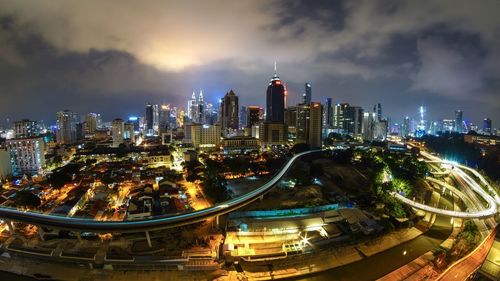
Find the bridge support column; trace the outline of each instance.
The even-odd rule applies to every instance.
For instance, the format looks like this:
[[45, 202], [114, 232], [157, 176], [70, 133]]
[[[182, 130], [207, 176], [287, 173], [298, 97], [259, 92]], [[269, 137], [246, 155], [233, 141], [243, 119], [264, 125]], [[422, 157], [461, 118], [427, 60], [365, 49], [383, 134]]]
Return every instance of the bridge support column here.
[[264, 199], [264, 195], [261, 195], [259, 198], [260, 202], [261, 201]]
[[216, 216], [216, 226], [219, 227], [219, 216]]
[[149, 247], [152, 248], [151, 237], [150, 239], [149, 231], [147, 231], [145, 232], [147, 241]]
[[5, 221], [9, 230], [10, 234], [13, 235], [15, 234], [15, 228], [13, 223], [11, 222], [13, 221]]
[[80, 232], [77, 232], [75, 233], [78, 241], [80, 244], [82, 241], [82, 240]]
[[37, 230], [41, 240], [44, 241], [44, 236], [45, 232], [41, 226], [37, 226]]

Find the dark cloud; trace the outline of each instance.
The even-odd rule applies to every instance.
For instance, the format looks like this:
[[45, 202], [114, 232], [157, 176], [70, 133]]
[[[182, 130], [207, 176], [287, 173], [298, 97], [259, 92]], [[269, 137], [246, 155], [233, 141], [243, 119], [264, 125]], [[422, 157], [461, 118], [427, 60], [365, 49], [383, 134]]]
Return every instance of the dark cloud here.
[[499, 123], [500, 25], [496, 12], [500, 9], [499, 1], [483, 1], [476, 3], [464, 1], [167, 1], [7, 1], [0, 0], [0, 91], [2, 98], [0, 118], [22, 118], [53, 119], [55, 111], [68, 107], [79, 112], [100, 111], [108, 119], [133, 113], [141, 115], [145, 101], [165, 102], [183, 106], [192, 91], [203, 89], [208, 99], [214, 102], [229, 89], [235, 89], [244, 104], [261, 104], [274, 61], [278, 60], [278, 72], [288, 85], [291, 103], [299, 101], [304, 81], [312, 81], [314, 99], [334, 98], [338, 102], [349, 102], [369, 108], [374, 102], [382, 102], [386, 113], [395, 119], [415, 111], [420, 104], [426, 104], [434, 118], [452, 117], [454, 109], [463, 108], [468, 118], [477, 122], [487, 115]]

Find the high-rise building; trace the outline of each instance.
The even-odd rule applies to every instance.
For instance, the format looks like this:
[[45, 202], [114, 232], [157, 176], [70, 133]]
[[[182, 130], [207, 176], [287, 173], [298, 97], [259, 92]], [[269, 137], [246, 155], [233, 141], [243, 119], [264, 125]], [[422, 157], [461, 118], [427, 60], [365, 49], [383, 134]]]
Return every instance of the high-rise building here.
[[127, 140], [133, 143], [134, 141], [135, 143], [135, 124], [130, 122], [126, 122], [125, 124], [124, 122], [124, 131], [123, 136], [124, 140]]
[[374, 129], [373, 140], [381, 141], [385, 141], [387, 137], [388, 125], [388, 121], [386, 120], [379, 120], [381, 121], [376, 121]]
[[12, 168], [10, 156], [10, 151], [6, 148], [4, 148], [0, 147], [0, 180], [3, 180], [7, 178], [12, 175]]
[[10, 153], [11, 164], [12, 170], [14, 176], [18, 176], [26, 174], [31, 175], [38, 175], [43, 173], [43, 168], [45, 164], [44, 149], [44, 143], [43, 138], [25, 138], [21, 139], [11, 139], [6, 141], [6, 145]]
[[381, 105], [382, 104], [378, 103], [374, 106], [374, 110], [372, 110], [376, 113], [376, 117], [377, 121], [379, 121], [383, 119], [382, 114], [382, 110]]
[[378, 115], [374, 112], [365, 112], [364, 114], [363, 112], [362, 130], [363, 140], [368, 141], [372, 141], [374, 138], [374, 133], [377, 116]]
[[353, 137], [361, 137], [362, 131], [363, 110], [361, 107], [355, 106], [348, 106], [345, 111], [344, 113], [343, 126], [343, 130], [345, 134], [349, 134]]
[[16, 138], [27, 138], [36, 137], [39, 133], [38, 127], [36, 121], [32, 121], [28, 119], [22, 119], [24, 120], [14, 122], [14, 129], [13, 127], [15, 139]]
[[159, 133], [161, 134], [166, 132], [169, 127], [170, 123], [170, 105], [168, 104], [161, 105], [159, 111]]
[[204, 151], [209, 151], [218, 150], [220, 146], [221, 140], [221, 127], [219, 124], [211, 125], [193, 124], [190, 126], [191, 134], [191, 140], [195, 149], [198, 149]]
[[408, 137], [410, 135], [411, 129], [411, 121], [409, 117], [410, 116], [405, 116], [405, 117], [402, 124], [401, 131], [401, 136], [404, 137]]
[[94, 113], [89, 113], [85, 115], [84, 128], [84, 133], [87, 135], [93, 135], [97, 129], [101, 127], [101, 119], [100, 114]]
[[345, 103], [341, 104], [336, 104], [334, 108], [333, 115], [333, 127], [339, 131], [342, 131], [345, 126], [344, 123], [344, 116], [349, 105], [348, 103]]
[[197, 114], [196, 120], [197, 118], [196, 122], [203, 124], [207, 123], [206, 122], [205, 117], [205, 106], [204, 102], [203, 93], [201, 89], [200, 91], [197, 104], [197, 110], [196, 114]]
[[242, 129], [248, 127], [248, 108], [245, 106], [241, 106], [240, 113], [240, 128]]
[[327, 98], [325, 102], [324, 109], [324, 122], [325, 127], [332, 128], [334, 124], [334, 119], [332, 99], [331, 98]]
[[112, 133], [113, 147], [117, 147], [124, 142], [124, 130], [125, 132], [124, 124], [124, 120], [118, 118], [112, 121]]
[[295, 142], [298, 143], [307, 143], [309, 142], [309, 138], [310, 116], [310, 105], [304, 103], [302, 104], [297, 105], [296, 110], [296, 120], [295, 127], [296, 137]]
[[463, 133], [464, 129], [463, 128], [463, 114], [462, 110], [456, 110], [455, 113], [455, 126], [454, 131], [458, 133]]
[[306, 82], [305, 85], [305, 91], [303, 97], [303, 103], [309, 105], [311, 102], [312, 97], [312, 93], [311, 84], [308, 82]]
[[[288, 139], [287, 136], [287, 131], [286, 127], [284, 123], [276, 122], [264, 122], [259, 125], [258, 139], [259, 138], [262, 145], [266, 146], [267, 145], [271, 146], [274, 145], [282, 145], [286, 144]], [[257, 137], [257, 132], [252, 132], [252, 136]]]
[[483, 134], [490, 135], [492, 134], [492, 122], [490, 118], [485, 118], [483, 121]]
[[247, 122], [247, 127], [250, 128], [260, 122], [261, 116], [262, 108], [261, 108], [257, 106], [248, 106], [247, 109], [248, 113]]
[[269, 83], [266, 94], [266, 122], [284, 123], [285, 101], [285, 95], [286, 89], [282, 82], [275, 72]]
[[154, 126], [153, 128], [154, 122], [154, 112], [153, 105], [149, 103], [147, 103], [146, 108], [145, 122], [146, 124], [145, 128], [146, 134], [151, 135], [153, 135], [154, 131]]
[[77, 131], [77, 114], [68, 110], [63, 110], [65, 111], [57, 112], [56, 116], [57, 126], [56, 125], [57, 132], [56, 137], [57, 143], [62, 144], [72, 144], [76, 142], [77, 136], [76, 137]]
[[222, 130], [225, 135], [230, 131], [237, 131], [239, 127], [239, 121], [238, 112], [239, 114], [238, 96], [231, 89], [224, 97], [221, 104], [222, 114]]
[[310, 102], [310, 108], [309, 131], [309, 136], [308, 142], [312, 148], [322, 148], [322, 123], [323, 125], [322, 118], [323, 116], [322, 111], [322, 107], [320, 102]]

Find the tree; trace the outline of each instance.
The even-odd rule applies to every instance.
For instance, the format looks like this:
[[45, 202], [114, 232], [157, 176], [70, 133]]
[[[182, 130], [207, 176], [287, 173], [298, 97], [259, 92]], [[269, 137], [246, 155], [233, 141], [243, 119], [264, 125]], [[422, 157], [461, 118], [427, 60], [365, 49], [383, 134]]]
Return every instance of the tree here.
[[16, 204], [19, 206], [30, 207], [34, 208], [40, 206], [41, 202], [40, 198], [32, 193], [31, 191], [27, 190], [22, 190], [17, 192], [14, 199]]

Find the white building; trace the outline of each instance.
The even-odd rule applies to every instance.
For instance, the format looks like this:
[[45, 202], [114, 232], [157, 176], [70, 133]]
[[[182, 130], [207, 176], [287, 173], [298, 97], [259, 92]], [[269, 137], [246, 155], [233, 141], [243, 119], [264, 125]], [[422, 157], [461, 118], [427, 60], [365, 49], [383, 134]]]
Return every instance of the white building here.
[[10, 152], [6, 149], [0, 148], [0, 180], [2, 180], [6, 178], [12, 174], [12, 168], [10, 158]]
[[221, 140], [221, 134], [222, 130], [219, 124], [214, 125], [210, 125], [192, 124], [191, 127], [191, 140], [195, 149], [206, 150], [204, 151], [211, 150], [218, 150], [220, 146]]
[[25, 139], [12, 139], [7, 141], [6, 145], [10, 152], [10, 157], [13, 175], [21, 175], [25, 174], [36, 175], [43, 173], [43, 168], [45, 164], [44, 149], [44, 142], [42, 138], [29, 138]]

